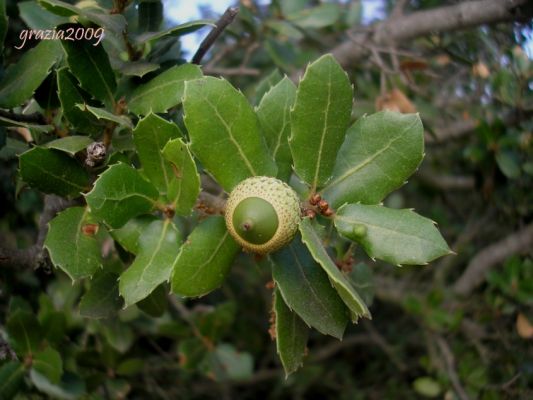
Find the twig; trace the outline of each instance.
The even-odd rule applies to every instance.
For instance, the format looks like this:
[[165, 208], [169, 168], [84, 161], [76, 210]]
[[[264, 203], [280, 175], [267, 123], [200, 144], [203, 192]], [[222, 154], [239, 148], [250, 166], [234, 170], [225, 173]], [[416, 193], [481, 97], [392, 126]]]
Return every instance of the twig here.
[[458, 375], [455, 368], [455, 360], [451, 349], [446, 341], [442, 337], [435, 335], [436, 342], [444, 360], [447, 373], [450, 379], [456, 393], [460, 400], [468, 400], [469, 398], [459, 379]]
[[226, 201], [224, 198], [212, 194], [204, 191], [200, 192], [196, 206], [198, 209], [203, 210], [208, 214], [222, 214], [225, 207]]
[[9, 111], [4, 110], [0, 110], [0, 117], [6, 118], [15, 121], [19, 122], [23, 122], [34, 123], [42, 125], [46, 125], [47, 123], [43, 115], [39, 113], [25, 114], [19, 114]]
[[320, 362], [331, 357], [342, 350], [357, 344], [369, 344], [374, 343], [373, 339], [369, 335], [363, 334], [359, 334], [357, 335], [353, 335], [345, 338], [341, 341], [332, 343], [323, 347], [317, 351], [314, 352], [311, 357], [311, 361], [316, 362]]
[[169, 295], [170, 305], [177, 311], [181, 318], [187, 322], [191, 328], [194, 335], [199, 339], [209, 352], [214, 350], [214, 345], [211, 340], [203, 335], [199, 330], [197, 326], [192, 318], [191, 312], [173, 295]]
[[406, 371], [407, 367], [398, 357], [395, 351], [392, 347], [386, 340], [378, 331], [372, 323], [366, 321], [362, 324], [369, 334], [372, 340], [377, 346], [381, 348], [384, 352], [400, 371]]
[[533, 248], [533, 222], [524, 228], [483, 249], [474, 256], [463, 273], [453, 286], [453, 290], [457, 295], [467, 296], [481, 284], [484, 282], [486, 273], [493, 267], [502, 262], [511, 255], [531, 252]]
[[431, 172], [425, 171], [420, 171], [416, 176], [425, 184], [436, 189], [445, 191], [452, 190], [470, 190], [474, 189], [475, 185], [475, 178], [472, 176], [460, 176], [448, 175], [436, 174]]
[[202, 42], [193, 57], [191, 63], [196, 64], [200, 64], [204, 56], [228, 25], [232, 23], [238, 13], [239, 9], [236, 7], [228, 7], [224, 13], [216, 23], [216, 26], [213, 28]]

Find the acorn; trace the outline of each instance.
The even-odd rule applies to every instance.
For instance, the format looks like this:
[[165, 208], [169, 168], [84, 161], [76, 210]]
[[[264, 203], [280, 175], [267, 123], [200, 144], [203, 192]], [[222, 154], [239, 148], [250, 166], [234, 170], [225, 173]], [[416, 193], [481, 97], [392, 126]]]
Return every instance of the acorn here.
[[247, 251], [259, 254], [265, 254], [275, 251], [289, 243], [295, 236], [301, 216], [299, 199], [294, 190], [285, 183], [273, 177], [256, 176], [247, 179], [238, 184], [231, 192], [225, 207], [225, 219], [228, 230], [232, 237]]

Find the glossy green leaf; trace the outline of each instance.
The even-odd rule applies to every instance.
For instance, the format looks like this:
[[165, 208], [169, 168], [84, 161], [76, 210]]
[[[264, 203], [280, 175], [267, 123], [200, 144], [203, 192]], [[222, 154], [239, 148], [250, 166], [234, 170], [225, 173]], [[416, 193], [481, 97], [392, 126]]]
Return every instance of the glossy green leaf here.
[[101, 247], [98, 240], [97, 236], [88, 232], [84, 232], [84, 226], [90, 223], [88, 219], [88, 212], [86, 208], [78, 207], [71, 207], [58, 214], [49, 224], [49, 230], [46, 237], [44, 245], [47, 249], [54, 265], [62, 270], [74, 281], [83, 278], [91, 276], [102, 267]]
[[125, 308], [147, 297], [158, 286], [169, 279], [171, 274], [174, 262], [179, 253], [181, 240], [181, 234], [170, 220], [165, 221], [157, 220], [151, 223], [143, 232], [139, 238], [139, 250], [136, 258], [132, 265], [120, 276], [119, 286], [119, 290], [122, 296], [125, 300]]
[[138, 115], [146, 115], [151, 112], [156, 113], [166, 112], [170, 108], [176, 106], [182, 102], [185, 81], [202, 77], [202, 72], [199, 66], [191, 64], [186, 64], [173, 67], [163, 72], [148, 82], [136, 88], [127, 99], [128, 110]]
[[116, 314], [123, 307], [123, 301], [119, 295], [118, 284], [118, 274], [104, 270], [96, 274], [91, 281], [90, 289], [84, 294], [80, 301], [79, 307], [80, 315], [87, 318], [107, 318]]
[[49, 398], [63, 400], [75, 400], [80, 398], [84, 394], [85, 388], [84, 381], [72, 374], [68, 374], [66, 379], [57, 384], [50, 382], [47, 377], [41, 374], [34, 369], [30, 369], [30, 380], [37, 389], [43, 393], [47, 394]]
[[59, 150], [69, 154], [74, 155], [79, 152], [86, 149], [87, 146], [94, 142], [91, 138], [84, 136], [68, 136], [66, 137], [60, 138], [46, 143], [43, 147]]
[[160, 68], [160, 64], [150, 62], [142, 61], [137, 61], [133, 62], [129, 62], [124, 64], [120, 69], [121, 73], [126, 76], [135, 76], [142, 77], [150, 72], [152, 72]]
[[317, 29], [326, 27], [334, 24], [339, 19], [341, 12], [339, 5], [330, 3], [325, 3], [318, 6], [302, 10], [296, 13], [291, 14], [287, 16], [287, 19], [301, 28], [308, 29]]
[[140, 358], [130, 358], [121, 362], [117, 367], [116, 371], [118, 375], [127, 376], [132, 376], [137, 375], [142, 373], [145, 367], [145, 360]]
[[124, 249], [133, 254], [137, 254], [138, 250], [138, 240], [143, 230], [152, 222], [157, 218], [153, 215], [147, 214], [149, 215], [143, 215], [130, 219], [125, 225], [120, 228], [111, 230], [110, 233], [114, 240], [118, 242]]
[[292, 40], [298, 41], [304, 38], [304, 33], [296, 27], [295, 27], [293, 23], [283, 20], [268, 20], [265, 24], [266, 26], [276, 32], [279, 36], [284, 38], [288, 38]]
[[[226, 80], [211, 77], [187, 82], [185, 86], [184, 105], [185, 116], [184, 121], [191, 139], [191, 150], [199, 159], [203, 165], [228, 192], [238, 183], [251, 176], [276, 176], [277, 168], [269, 153], [264, 139], [261, 135], [256, 115], [242, 93], [238, 91]], [[225, 151], [213, 151], [214, 146]]]
[[59, 383], [61, 376], [63, 372], [63, 363], [60, 355], [57, 351], [50, 347], [47, 348], [38, 353], [33, 357], [32, 364], [32, 368], [39, 373], [44, 376], [51, 382], [55, 384]]
[[163, 20], [163, 5], [162, 0], [151, 0], [149, 1], [140, 1], [140, 4], [138, 6], [138, 27], [139, 31], [144, 32], [159, 32], [161, 24]]
[[172, 181], [176, 179], [171, 164], [165, 160], [162, 151], [168, 141], [177, 138], [181, 135], [181, 131], [175, 123], [170, 122], [150, 112], [147, 116], [139, 121], [133, 132], [133, 138], [143, 170], [144, 174], [159, 191], [165, 196], [168, 192]]
[[214, 216], [206, 219], [195, 228], [184, 243], [174, 265], [171, 283], [173, 292], [186, 297], [197, 297], [202, 296], [217, 288], [222, 284], [230, 270], [234, 259], [240, 251], [240, 247], [229, 234], [226, 228], [224, 218], [220, 216]]
[[[35, 132], [42, 133], [49, 132], [54, 129], [52, 125], [39, 125], [31, 123], [24, 122], [12, 120], [11, 119], [0, 116], [0, 127], [4, 126], [7, 127], [23, 127]], [[6, 138], [6, 144], [9, 139], [10, 138]]]
[[[41, 30], [51, 29], [61, 24], [69, 22], [68, 18], [61, 17], [44, 9], [35, 1], [31, 0], [32, 1], [26, 1], [18, 2], [17, 6], [19, 9], [19, 15], [20, 17], [30, 29]], [[19, 45], [23, 43], [17, 43], [17, 48]]]
[[362, 262], [352, 266], [352, 270], [347, 276], [353, 286], [357, 291], [360, 295], [363, 301], [367, 306], [371, 305], [374, 297], [375, 289], [375, 285], [373, 276], [373, 272], [370, 266]]
[[32, 187], [36, 188], [45, 193], [53, 193], [62, 196], [71, 196], [75, 197], [88, 188], [89, 182], [89, 176], [85, 169], [74, 159], [62, 152], [53, 149], [49, 149], [42, 147], [34, 147], [21, 155], [19, 159], [19, 165], [21, 178]]
[[282, 79], [282, 76], [278, 70], [274, 69], [271, 73], [262, 79], [257, 85], [255, 89], [255, 93], [254, 97], [255, 99], [254, 104], [259, 104], [263, 96], [274, 86]]
[[233, 346], [225, 343], [217, 345], [215, 351], [208, 354], [209, 375], [213, 377], [216, 381], [239, 380], [245, 380], [251, 377], [253, 372], [253, 358], [249, 353], [237, 351]]
[[167, 197], [174, 207], [177, 214], [186, 216], [190, 214], [200, 191], [200, 177], [196, 168], [196, 165], [189, 150], [187, 145], [180, 139], [175, 139], [168, 142], [163, 149], [163, 155], [166, 159], [171, 164], [173, 176], [169, 183]]
[[377, 205], [347, 204], [338, 210], [334, 220], [337, 230], [344, 236], [361, 244], [369, 256], [397, 265], [407, 264], [412, 265], [420, 265], [425, 264], [439, 257], [452, 253], [436, 227], [434, 222], [427, 218], [423, 217], [408, 209], [391, 209]]
[[299, 315], [306, 324], [316, 329], [320, 332], [341, 339], [348, 320], [348, 312], [341, 299], [331, 284], [326, 273], [314, 259], [298, 236], [290, 245], [271, 255], [273, 278], [288, 307]]
[[5, 0], [0, 0], [0, 54], [2, 54], [3, 53], [4, 41], [8, 28], [8, 18], [6, 12], [6, 5]]
[[322, 242], [313, 225], [312, 220], [305, 218], [300, 222], [299, 229], [302, 236], [302, 240], [309, 250], [311, 254], [327, 274], [331, 283], [345, 304], [351, 310], [352, 321], [355, 322], [361, 317], [365, 317], [370, 318], [370, 313], [366, 305], [363, 301], [360, 296], [344, 274], [339, 270], [328, 254]]
[[108, 107], [112, 107], [115, 103], [114, 96], [116, 85], [115, 76], [110, 64], [108, 56], [102, 44], [95, 46], [90, 41], [85, 40], [76, 42], [66, 41], [60, 41], [67, 55], [67, 61], [70, 70], [80, 83], [82, 88], [97, 99], [104, 102]]
[[9, 315], [6, 325], [6, 330], [8, 334], [9, 343], [20, 359], [24, 359], [25, 355], [31, 355], [37, 353], [42, 339], [42, 334], [41, 327], [37, 319], [33, 313], [23, 310], [17, 310]]
[[133, 124], [130, 118], [126, 116], [122, 115], [117, 115], [110, 112], [103, 108], [93, 107], [86, 104], [75, 104], [79, 109], [83, 111], [87, 111], [94, 115], [98, 120], [110, 121], [115, 123], [124, 128], [133, 129]]
[[307, 6], [308, 2], [308, 0], [285, 0], [281, 2], [280, 3], [280, 7], [283, 14], [286, 17], [292, 14], [302, 11]]
[[284, 77], [279, 83], [274, 86], [265, 94], [256, 110], [259, 122], [266, 139], [267, 144], [274, 159], [278, 167], [278, 178], [288, 180], [291, 173], [292, 165], [292, 157], [288, 141], [288, 137], [291, 131], [290, 114], [290, 110], [294, 103], [296, 95], [296, 88], [292, 82], [288, 77]]
[[191, 33], [195, 32], [200, 29], [206, 26], [215, 26], [214, 20], [197, 20], [181, 24], [163, 31], [157, 32], [152, 31], [148, 33], [140, 35], [136, 38], [135, 37], [135, 42], [140, 44], [145, 43], [149, 41], [154, 41], [166, 37], [179, 37]]
[[508, 178], [512, 179], [516, 179], [521, 176], [521, 171], [518, 158], [516, 155], [511, 152], [500, 151], [496, 155], [496, 161], [499, 168], [502, 173]]
[[338, 151], [344, 139], [351, 115], [353, 90], [347, 75], [331, 54], [327, 54], [308, 66], [304, 75], [298, 86], [295, 104], [291, 114], [292, 135], [289, 140], [296, 173], [311, 186], [311, 192], [324, 185], [329, 179], [333, 170]]
[[95, 136], [102, 134], [105, 124], [97, 119], [93, 114], [79, 109], [76, 104], [84, 103], [85, 100], [78, 87], [77, 81], [67, 68], [62, 68], [57, 71], [58, 95], [60, 101], [64, 116], [73, 127], [77, 131]]
[[427, 376], [423, 376], [418, 378], [413, 381], [413, 389], [420, 395], [427, 398], [437, 398], [442, 391], [442, 389], [438, 381], [431, 377]]
[[178, 347], [178, 354], [180, 361], [180, 367], [186, 371], [193, 371], [197, 370], [206, 357], [207, 353], [207, 349], [204, 342], [198, 338], [193, 337], [191, 338], [187, 338], [180, 341]]
[[123, 322], [118, 318], [112, 318], [102, 321], [103, 327], [103, 332], [107, 341], [112, 348], [120, 353], [125, 353], [132, 345], [135, 339], [134, 334], [131, 328], [127, 323]]
[[115, 34], [120, 35], [126, 27], [126, 19], [120, 14], [110, 14], [108, 11], [101, 8], [91, 7], [78, 7], [59, 0], [38, 0], [39, 4], [49, 11], [60, 16], [70, 16], [77, 15], [111, 31]]
[[199, 309], [194, 312], [192, 320], [196, 325], [202, 336], [214, 342], [220, 341], [233, 328], [237, 312], [237, 304], [233, 301], [228, 301], [206, 310]]
[[156, 188], [149, 182], [143, 179], [139, 172], [135, 169], [123, 163], [119, 163], [111, 166], [103, 173], [97, 179], [91, 192], [86, 195], [86, 201], [90, 208], [93, 215], [103, 221], [112, 228], [119, 228], [132, 218], [139, 215], [151, 212], [154, 207], [159, 194]]
[[301, 318], [286, 305], [277, 287], [274, 294], [274, 302], [275, 322], [277, 351], [287, 376], [296, 371], [302, 364], [303, 357], [305, 356], [309, 330], [308, 326], [301, 320]]
[[149, 295], [145, 298], [137, 303], [137, 307], [152, 317], [156, 318], [162, 316], [167, 308], [167, 300], [168, 290], [165, 284], [161, 284]]
[[404, 184], [407, 178], [415, 171], [422, 160], [424, 151], [422, 122], [417, 114], [402, 114], [389, 111], [385, 111], [368, 116], [361, 117], [349, 130], [345, 140], [339, 152], [332, 179], [322, 192], [323, 196], [332, 207], [338, 207], [345, 203], [361, 202], [367, 204], [379, 203], [389, 193]]
[[13, 399], [21, 386], [22, 386], [24, 380], [25, 370], [24, 365], [18, 361], [10, 361], [3, 364], [0, 368], [0, 399]]
[[[35, 91], [44, 80], [52, 67], [62, 56], [61, 47], [57, 41], [48, 40], [44, 40], [23, 55], [17, 63], [9, 66], [6, 71], [0, 84], [0, 107], [5, 108], [12, 108], [20, 105], [31, 97]], [[39, 59], [39, 63], [34, 61]]]

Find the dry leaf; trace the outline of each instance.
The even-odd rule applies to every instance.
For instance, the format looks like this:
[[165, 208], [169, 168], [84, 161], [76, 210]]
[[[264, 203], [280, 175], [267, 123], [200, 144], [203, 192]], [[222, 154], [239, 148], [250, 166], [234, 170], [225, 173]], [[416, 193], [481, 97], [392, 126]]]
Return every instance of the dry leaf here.
[[436, 55], [435, 60], [436, 64], [440, 66], [444, 66], [448, 65], [451, 61], [450, 57], [446, 54], [441, 54], [437, 56]]
[[490, 76], [490, 72], [487, 66], [482, 62], [477, 62], [479, 63], [474, 64], [472, 68], [472, 72], [474, 76], [477, 76], [484, 79], [488, 78]]
[[517, 317], [516, 324], [516, 328], [519, 335], [521, 337], [525, 339], [532, 339], [533, 337], [533, 327], [525, 315], [521, 313], [519, 313]]
[[414, 105], [400, 89], [394, 88], [389, 92], [377, 98], [375, 103], [375, 107], [377, 111], [386, 110], [394, 111], [402, 113], [416, 113], [416, 108]]
[[400, 69], [404, 71], [412, 71], [423, 70], [427, 69], [428, 65], [426, 61], [420, 60], [405, 60], [400, 63]]

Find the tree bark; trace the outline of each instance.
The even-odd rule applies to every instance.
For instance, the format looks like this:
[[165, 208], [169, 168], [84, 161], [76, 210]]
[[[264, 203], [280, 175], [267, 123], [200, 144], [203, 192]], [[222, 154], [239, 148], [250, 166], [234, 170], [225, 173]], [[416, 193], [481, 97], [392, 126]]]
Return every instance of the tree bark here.
[[374, 45], [388, 45], [405, 41], [433, 33], [447, 32], [474, 27], [479, 25], [518, 20], [525, 20], [533, 14], [533, 7], [528, 0], [482, 0], [462, 2], [456, 5], [441, 7], [426, 11], [419, 11], [411, 14], [388, 19], [376, 25], [370, 33], [360, 33], [352, 32], [353, 40], [348, 40], [334, 48], [331, 52], [338, 61], [344, 68], [353, 66], [368, 53], [368, 48]]
[[501, 240], [483, 249], [474, 256], [463, 273], [453, 286], [453, 290], [457, 295], [467, 296], [480, 285], [484, 282], [486, 273], [493, 267], [502, 262], [507, 258], [515, 254], [521, 254], [533, 251], [533, 222], [521, 230], [508, 236]]

